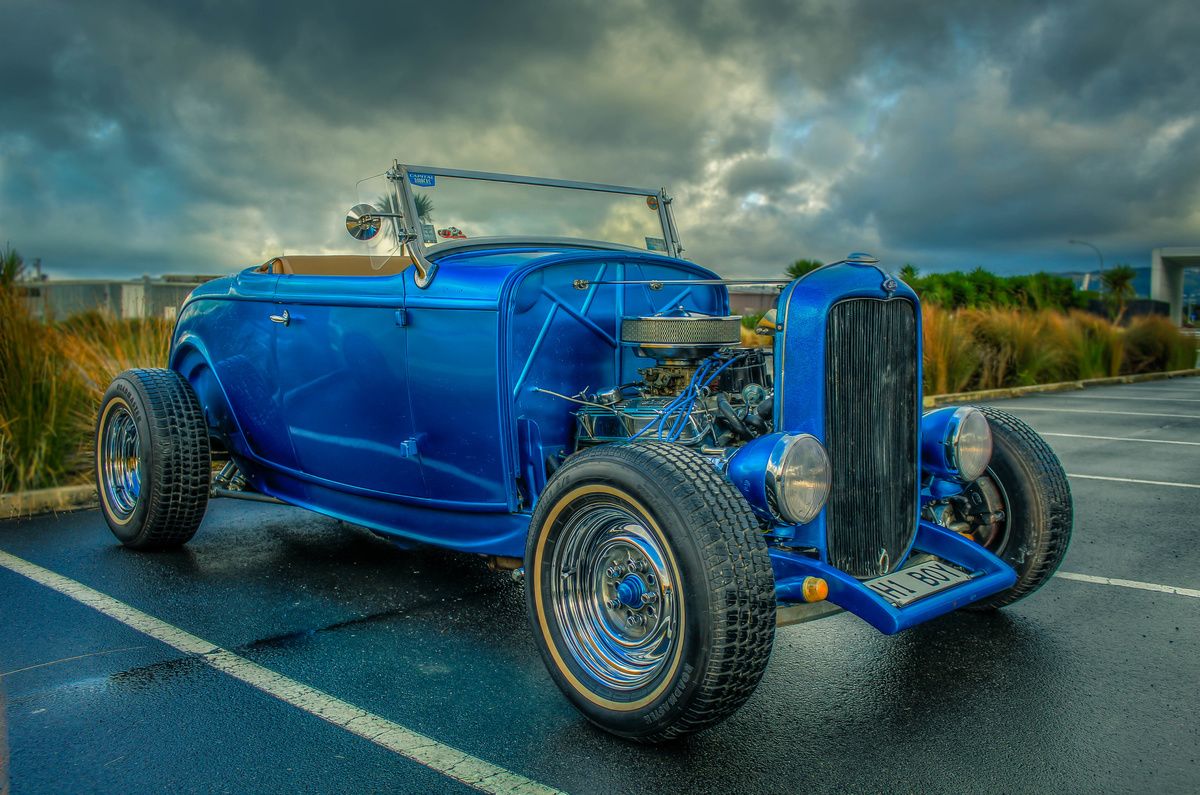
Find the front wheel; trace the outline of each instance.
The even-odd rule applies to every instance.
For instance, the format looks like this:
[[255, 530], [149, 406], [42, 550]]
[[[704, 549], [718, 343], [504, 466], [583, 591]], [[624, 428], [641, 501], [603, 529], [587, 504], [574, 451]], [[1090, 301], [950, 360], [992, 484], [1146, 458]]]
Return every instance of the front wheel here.
[[160, 549], [181, 546], [194, 535], [205, 513], [211, 478], [210, 444], [202, 408], [189, 383], [180, 374], [168, 369], [137, 369], [125, 371], [115, 378], [103, 397], [97, 423], [95, 441], [97, 487], [102, 513], [113, 534], [126, 546], [135, 549]]
[[742, 496], [697, 453], [665, 442], [595, 447], [572, 457], [550, 480], [535, 509], [526, 550], [527, 599], [540, 651], [557, 686], [588, 719], [612, 733], [644, 742], [661, 742], [709, 727], [734, 713], [754, 691], [768, 661], [774, 637], [775, 603], [772, 567], [758, 524]]
[[958, 513], [968, 520], [971, 537], [1016, 570], [1018, 579], [1012, 587], [971, 605], [969, 609], [984, 610], [1007, 606], [1031, 594], [1049, 580], [1064, 558], [1070, 539], [1073, 521], [1073, 504], [1067, 477], [1057, 457], [1046, 442], [1026, 423], [1013, 415], [988, 406], [978, 408], [987, 416], [993, 435], [993, 456], [985, 474], [967, 487], [958, 501]]

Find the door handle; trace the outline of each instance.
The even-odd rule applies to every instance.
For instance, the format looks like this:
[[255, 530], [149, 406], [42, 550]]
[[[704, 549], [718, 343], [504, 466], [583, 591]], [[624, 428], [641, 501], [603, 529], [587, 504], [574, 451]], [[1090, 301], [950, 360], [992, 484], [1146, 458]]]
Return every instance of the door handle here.
[[269, 316], [272, 322], [283, 324], [284, 326], [288, 326], [290, 323], [290, 315], [289, 311], [285, 309], [280, 315], [273, 314]]

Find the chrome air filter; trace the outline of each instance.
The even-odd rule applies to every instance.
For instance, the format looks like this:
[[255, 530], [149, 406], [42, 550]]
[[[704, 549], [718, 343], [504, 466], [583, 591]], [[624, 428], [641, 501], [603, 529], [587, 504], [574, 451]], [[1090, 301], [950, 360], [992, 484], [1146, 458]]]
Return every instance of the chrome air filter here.
[[741, 318], [737, 316], [718, 317], [701, 315], [678, 317], [624, 317], [621, 324], [621, 342], [626, 345], [636, 346], [638, 355], [645, 356], [663, 362], [678, 363], [697, 362], [723, 347], [739, 345], [741, 340], [740, 330]]

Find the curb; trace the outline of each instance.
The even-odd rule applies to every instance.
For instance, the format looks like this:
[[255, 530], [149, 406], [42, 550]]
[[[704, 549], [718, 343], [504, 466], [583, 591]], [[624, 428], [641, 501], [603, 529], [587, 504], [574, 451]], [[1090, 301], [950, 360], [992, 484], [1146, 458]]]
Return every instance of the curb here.
[[924, 408], [935, 408], [939, 406], [958, 403], [1018, 397], [1029, 394], [1046, 393], [1080, 390], [1089, 387], [1133, 383], [1182, 377], [1200, 376], [1200, 368], [1166, 372], [1148, 373], [1017, 387], [928, 396], [923, 399]]
[[42, 513], [68, 511], [97, 506], [98, 504], [95, 485], [78, 485], [28, 491], [0, 494], [0, 520], [27, 517]]

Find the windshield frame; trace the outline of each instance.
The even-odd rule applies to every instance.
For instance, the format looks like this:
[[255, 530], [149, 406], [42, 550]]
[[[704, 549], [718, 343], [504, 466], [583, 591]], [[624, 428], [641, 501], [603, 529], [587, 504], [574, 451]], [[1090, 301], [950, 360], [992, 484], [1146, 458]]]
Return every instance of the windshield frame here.
[[[386, 175], [396, 195], [393, 199], [402, 210], [394, 225], [399, 243], [407, 247], [416, 262], [416, 282], [419, 287], [427, 287], [433, 280], [444, 243], [428, 254], [420, 233], [418, 212], [410, 174], [431, 175], [464, 179], [550, 187], [657, 198], [659, 219], [668, 251], [647, 253], [678, 257], [684, 250], [680, 244], [671, 208], [672, 199], [664, 188], [657, 190], [615, 185], [426, 166], [402, 164], [396, 161]], [[525, 242], [533, 244], [552, 241], [560, 244], [625, 251], [640, 251], [629, 246], [612, 242], [566, 238], [493, 238], [474, 240], [477, 245], [501, 245]]]

